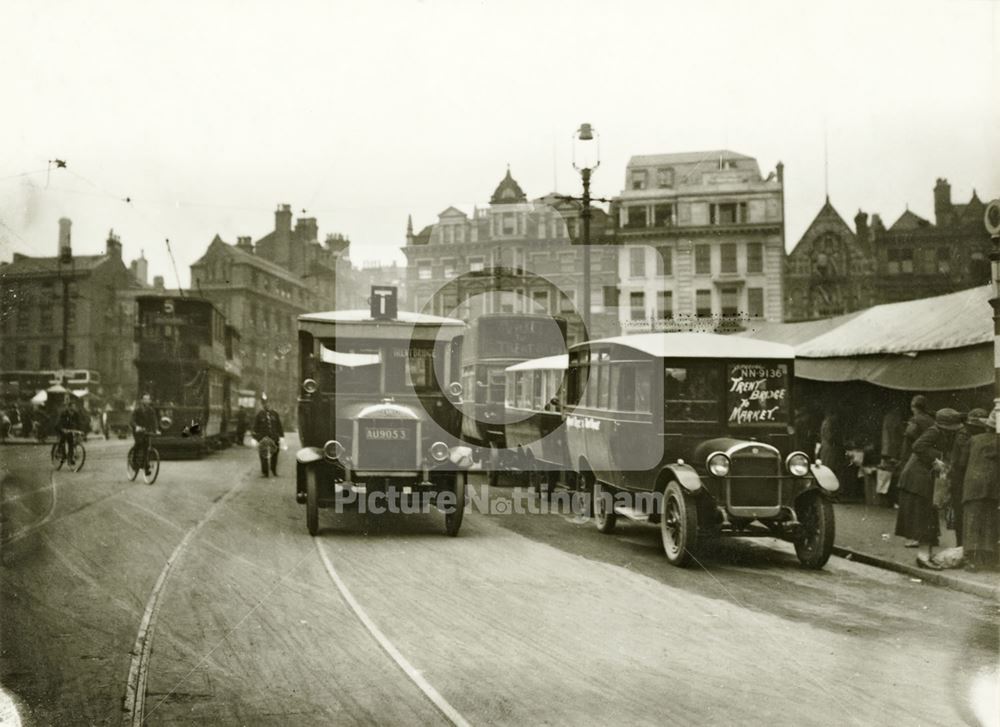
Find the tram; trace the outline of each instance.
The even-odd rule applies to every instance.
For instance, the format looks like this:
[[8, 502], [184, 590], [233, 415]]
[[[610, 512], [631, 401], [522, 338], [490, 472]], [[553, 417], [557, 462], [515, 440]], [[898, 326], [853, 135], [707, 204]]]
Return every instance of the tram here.
[[158, 411], [162, 435], [157, 440], [157, 448], [162, 456], [199, 458], [207, 452], [231, 444], [236, 436], [236, 415], [240, 367], [236, 344], [238, 334], [212, 302], [198, 297], [161, 295], [138, 296], [138, 324], [136, 328], [138, 389], [137, 398], [149, 392]]
[[301, 384], [298, 406], [298, 425], [302, 446], [296, 455], [296, 501], [305, 505], [307, 530], [312, 536], [319, 532], [319, 509], [358, 506], [371, 513], [406, 501], [434, 505], [444, 513], [446, 534], [456, 536], [462, 523], [468, 465], [472, 465], [470, 448], [460, 442], [462, 385], [457, 380], [465, 323], [458, 319], [398, 311], [395, 287], [373, 286], [372, 309], [300, 314], [298, 334]]

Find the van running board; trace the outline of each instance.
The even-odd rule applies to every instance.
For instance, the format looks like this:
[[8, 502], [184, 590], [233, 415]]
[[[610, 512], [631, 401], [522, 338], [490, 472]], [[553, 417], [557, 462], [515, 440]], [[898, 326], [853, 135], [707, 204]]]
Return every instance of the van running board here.
[[649, 522], [650, 516], [649, 514], [633, 508], [623, 507], [616, 507], [615, 510], [616, 514], [622, 515], [635, 522]]

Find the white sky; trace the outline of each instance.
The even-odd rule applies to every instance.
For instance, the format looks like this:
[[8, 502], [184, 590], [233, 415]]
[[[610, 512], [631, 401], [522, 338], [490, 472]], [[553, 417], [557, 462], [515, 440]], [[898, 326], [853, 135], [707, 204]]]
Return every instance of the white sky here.
[[[321, 236], [334, 231], [350, 235], [353, 261], [399, 258], [409, 212], [418, 230], [451, 204], [468, 209], [486, 202], [508, 165], [530, 198], [553, 190], [578, 194], [580, 183], [570, 164], [570, 136], [582, 121], [591, 122], [601, 135], [602, 163], [594, 178], [594, 194], [611, 197], [623, 188], [625, 164], [630, 155], [726, 148], [757, 157], [764, 175], [780, 160], [786, 164], [786, 234], [790, 250], [824, 201], [824, 127], [828, 138], [830, 199], [850, 224], [859, 206], [891, 223], [906, 207], [932, 220], [935, 177], [949, 178], [955, 202], [966, 202], [974, 187], [984, 200], [1000, 194], [1000, 113], [996, 46], [1000, 21], [995, 4], [984, 0], [788, 2], [602, 2], [493, 2], [273, 2], [224, 1], [139, 3], [121, 2], [5, 2], [0, 10], [0, 90], [0, 260], [17, 253], [55, 255], [59, 216], [72, 218], [75, 253], [102, 251], [109, 227], [121, 235], [127, 261], [144, 249], [153, 273], [175, 281], [163, 239], [171, 239], [182, 283], [214, 234], [264, 236], [279, 202], [318, 218]], [[67, 159], [68, 170], [43, 171], [53, 158]]]

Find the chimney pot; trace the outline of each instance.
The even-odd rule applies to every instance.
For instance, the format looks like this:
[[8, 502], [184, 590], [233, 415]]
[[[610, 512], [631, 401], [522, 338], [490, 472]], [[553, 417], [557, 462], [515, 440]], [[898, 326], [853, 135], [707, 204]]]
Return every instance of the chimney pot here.
[[72, 258], [71, 241], [71, 227], [72, 223], [69, 218], [60, 218], [58, 222], [59, 226], [58, 249], [58, 254], [61, 259], [67, 260]]

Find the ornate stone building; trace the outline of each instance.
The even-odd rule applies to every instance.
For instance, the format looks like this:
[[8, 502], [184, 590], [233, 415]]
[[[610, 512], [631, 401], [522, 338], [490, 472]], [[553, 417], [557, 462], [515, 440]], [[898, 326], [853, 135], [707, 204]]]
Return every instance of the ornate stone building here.
[[[827, 198], [823, 206], [787, 258], [785, 272], [785, 319], [789, 321], [808, 320], [838, 315], [874, 305], [877, 295], [874, 284], [875, 268], [870, 235], [857, 235], [846, 223]], [[859, 211], [854, 222], [864, 231], [867, 227], [867, 215]]]
[[786, 299], [786, 320], [808, 320], [841, 314], [876, 305], [944, 294], [988, 283], [990, 279], [989, 261], [990, 241], [983, 224], [985, 206], [974, 190], [969, 203], [956, 205], [951, 202], [951, 188], [946, 179], [937, 179], [934, 191], [935, 222], [930, 222], [907, 208], [891, 226], [886, 228], [877, 214], [870, 216], [860, 210], [854, 218], [855, 228], [852, 232], [828, 200], [788, 257], [785, 273]]
[[620, 250], [619, 267], [621, 285], [619, 310], [623, 332], [686, 329], [716, 329], [724, 319], [730, 322], [754, 318], [778, 321], [783, 317], [782, 273], [784, 260], [783, 165], [779, 162], [775, 171], [763, 179], [755, 158], [725, 150], [701, 152], [632, 156], [626, 169], [625, 189], [612, 202], [613, 236]]
[[[468, 321], [485, 312], [545, 312], [566, 318], [570, 342], [584, 339], [580, 308], [582, 304], [582, 249], [573, 243], [580, 235], [580, 205], [552, 194], [530, 201], [509, 170], [493, 192], [488, 207], [474, 209], [471, 216], [452, 206], [439, 213], [437, 222], [414, 234], [412, 220], [408, 222], [406, 240], [408, 308], [444, 315], [456, 315]], [[593, 247], [591, 259], [591, 338], [617, 334], [617, 251], [612, 247]], [[596, 244], [604, 235], [608, 215], [600, 208], [592, 208], [591, 241]]]

